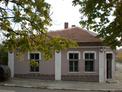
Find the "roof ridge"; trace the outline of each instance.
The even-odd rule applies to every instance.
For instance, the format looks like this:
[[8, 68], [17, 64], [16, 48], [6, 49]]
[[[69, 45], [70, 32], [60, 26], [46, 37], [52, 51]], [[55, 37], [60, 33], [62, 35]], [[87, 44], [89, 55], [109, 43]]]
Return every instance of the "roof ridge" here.
[[75, 27], [71, 27], [69, 28], [57, 30], [59, 31], [63, 31], [68, 30], [73, 28]]
[[47, 33], [54, 32], [59, 32], [69, 30], [73, 28], [78, 28], [76, 27], [71, 27], [69, 28], [56, 30], [51, 30]]

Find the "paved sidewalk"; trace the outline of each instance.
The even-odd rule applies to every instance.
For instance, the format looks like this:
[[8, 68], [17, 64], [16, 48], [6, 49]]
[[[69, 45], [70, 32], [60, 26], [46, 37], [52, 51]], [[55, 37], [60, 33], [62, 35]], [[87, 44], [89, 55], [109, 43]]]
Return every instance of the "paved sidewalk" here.
[[119, 81], [115, 83], [104, 83], [92, 82], [88, 82], [72, 81], [62, 81], [48, 80], [32, 79], [19, 78], [15, 78], [2, 82], [0, 82], [0, 85], [3, 86], [9, 86], [24, 87], [29, 87], [38, 88], [53, 89], [57, 89], [72, 90], [107, 90], [105, 91], [109, 90], [113, 90], [111, 91], [117, 90], [121, 90], [121, 91], [118, 92], [122, 92], [122, 73], [120, 69], [117, 67], [116, 75], [115, 80]]

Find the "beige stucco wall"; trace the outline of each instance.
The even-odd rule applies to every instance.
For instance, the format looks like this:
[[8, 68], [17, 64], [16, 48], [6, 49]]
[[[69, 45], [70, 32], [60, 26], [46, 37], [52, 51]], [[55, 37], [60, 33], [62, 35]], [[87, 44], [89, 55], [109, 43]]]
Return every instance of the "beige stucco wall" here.
[[17, 74], [25, 74], [29, 72], [29, 66], [28, 57], [27, 59], [28, 55], [26, 54], [24, 54], [24, 58], [23, 56], [24, 61], [20, 61], [20, 57], [18, 56], [19, 57], [16, 56], [17, 52], [13, 52], [15, 53], [14, 56], [14, 73]]

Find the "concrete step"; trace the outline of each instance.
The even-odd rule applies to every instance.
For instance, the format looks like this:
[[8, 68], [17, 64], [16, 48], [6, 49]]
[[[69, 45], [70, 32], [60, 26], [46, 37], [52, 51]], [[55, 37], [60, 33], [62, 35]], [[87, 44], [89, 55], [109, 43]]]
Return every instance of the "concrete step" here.
[[109, 79], [105, 82], [110, 83], [118, 83], [120, 81], [112, 79]]

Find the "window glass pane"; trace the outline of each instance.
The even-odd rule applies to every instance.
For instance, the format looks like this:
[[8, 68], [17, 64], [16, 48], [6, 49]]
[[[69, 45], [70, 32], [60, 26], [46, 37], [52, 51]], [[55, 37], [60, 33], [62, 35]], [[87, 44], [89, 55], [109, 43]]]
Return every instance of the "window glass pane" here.
[[74, 59], [78, 59], [78, 53], [75, 53], [74, 55]]
[[69, 71], [72, 72], [73, 70], [73, 61], [69, 61]]
[[85, 61], [85, 71], [89, 71], [90, 72], [94, 71], [94, 61]]
[[92, 60], [90, 63], [90, 71], [94, 71], [94, 64]]
[[78, 61], [74, 61], [74, 71], [77, 72], [78, 72]]
[[85, 71], [88, 71], [88, 61], [85, 61]]
[[35, 67], [35, 72], [39, 72], [39, 67]]
[[112, 54], [107, 54], [107, 59], [112, 59]]
[[85, 53], [85, 59], [89, 59], [89, 54], [87, 53]]
[[74, 61], [74, 66], [78, 66], [78, 61]]
[[[38, 67], [32, 66], [34, 67], [30, 66], [30, 72], [39, 72], [39, 65]], [[35, 54], [30, 54], [32, 60], [33, 59], [40, 57], [39, 56], [39, 54], [37, 54], [33, 53]], [[38, 62], [39, 64], [39, 61], [35, 61]]]
[[73, 67], [73, 61], [69, 61], [69, 65]]
[[34, 53], [30, 53], [30, 59], [34, 59]]
[[69, 71], [72, 72], [73, 72], [73, 67], [70, 67]]
[[75, 67], [74, 72], [78, 72], [78, 67]]
[[90, 53], [90, 59], [94, 59], [94, 53]]
[[69, 71], [72, 72], [78, 72], [79, 68], [78, 70], [78, 61], [69, 61]]
[[34, 72], [34, 67], [30, 66], [30, 71], [33, 72]]
[[73, 53], [69, 53], [69, 59], [73, 59]]
[[39, 53], [35, 53], [35, 59], [39, 59]]

